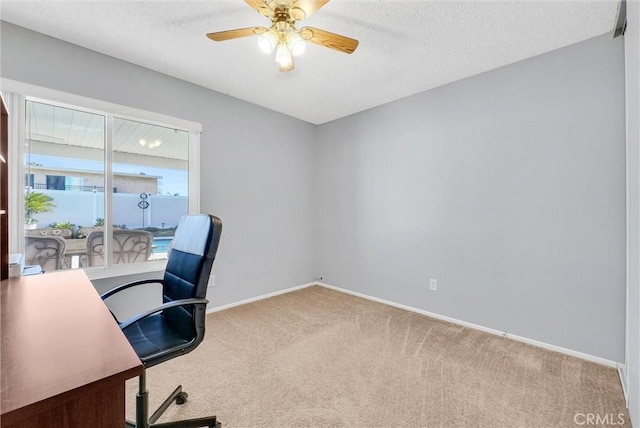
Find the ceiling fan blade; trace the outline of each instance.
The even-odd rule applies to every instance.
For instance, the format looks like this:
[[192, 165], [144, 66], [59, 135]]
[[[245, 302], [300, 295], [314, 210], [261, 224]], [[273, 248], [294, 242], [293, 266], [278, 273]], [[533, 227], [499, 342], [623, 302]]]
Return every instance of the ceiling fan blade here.
[[262, 15], [266, 17], [270, 17], [273, 15], [273, 11], [264, 0], [245, 0], [245, 1], [251, 8], [255, 10]]
[[313, 43], [349, 54], [353, 53], [356, 49], [358, 47], [359, 41], [351, 38], [312, 27], [305, 27], [299, 30], [300, 35], [303, 39]]
[[224, 41], [232, 39], [245, 37], [249, 36], [258, 35], [265, 33], [268, 29], [264, 27], [249, 27], [247, 28], [237, 29], [218, 32], [210, 33], [207, 34], [207, 37], [215, 41]]
[[303, 20], [308, 17], [314, 13], [326, 4], [330, 0], [297, 0], [291, 7], [289, 11], [292, 17], [297, 21]]

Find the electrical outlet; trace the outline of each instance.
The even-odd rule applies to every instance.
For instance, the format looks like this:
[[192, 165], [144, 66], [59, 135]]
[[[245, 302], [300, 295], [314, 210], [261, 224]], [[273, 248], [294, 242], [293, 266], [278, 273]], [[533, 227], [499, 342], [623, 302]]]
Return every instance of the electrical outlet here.
[[429, 282], [429, 287], [431, 291], [437, 291], [438, 283], [437, 279], [430, 279]]
[[214, 287], [215, 285], [215, 275], [213, 274], [211, 274], [209, 278], [208, 285], [208, 287]]

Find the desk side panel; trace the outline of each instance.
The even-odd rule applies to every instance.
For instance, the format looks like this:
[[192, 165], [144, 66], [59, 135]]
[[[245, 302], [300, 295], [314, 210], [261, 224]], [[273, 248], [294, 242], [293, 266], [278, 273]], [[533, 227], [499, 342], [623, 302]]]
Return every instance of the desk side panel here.
[[78, 394], [63, 394], [51, 400], [48, 407], [38, 409], [36, 405], [14, 411], [4, 415], [0, 421], [0, 428], [110, 428], [124, 426], [125, 416], [125, 384], [123, 380], [106, 386], [98, 383], [82, 389]]

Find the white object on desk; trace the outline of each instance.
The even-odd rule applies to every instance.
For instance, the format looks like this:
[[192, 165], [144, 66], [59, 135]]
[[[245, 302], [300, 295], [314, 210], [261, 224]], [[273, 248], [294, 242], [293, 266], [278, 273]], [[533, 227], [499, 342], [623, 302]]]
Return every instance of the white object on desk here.
[[40, 265], [28, 265], [23, 268], [22, 276], [34, 275], [43, 273], [42, 269]]
[[24, 266], [24, 255], [21, 253], [11, 253], [9, 256], [9, 277], [18, 277], [22, 275]]

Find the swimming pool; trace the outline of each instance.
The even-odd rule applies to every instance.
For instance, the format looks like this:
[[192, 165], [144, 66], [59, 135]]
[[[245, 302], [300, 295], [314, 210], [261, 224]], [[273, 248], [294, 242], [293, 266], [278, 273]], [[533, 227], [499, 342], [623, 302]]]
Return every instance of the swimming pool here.
[[154, 237], [153, 240], [153, 249], [154, 253], [167, 253], [170, 245], [173, 239], [173, 237]]

